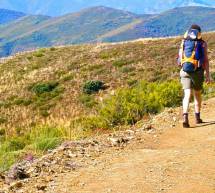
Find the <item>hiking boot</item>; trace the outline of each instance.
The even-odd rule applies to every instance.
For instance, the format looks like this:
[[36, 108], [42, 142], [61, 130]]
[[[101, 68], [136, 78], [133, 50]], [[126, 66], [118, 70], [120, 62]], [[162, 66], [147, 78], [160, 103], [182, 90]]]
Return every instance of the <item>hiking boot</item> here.
[[203, 121], [200, 117], [200, 113], [195, 113], [196, 123], [196, 124], [200, 124], [204, 122]]
[[203, 121], [202, 119], [197, 119], [196, 122], [196, 124], [200, 124], [204, 122]]
[[185, 122], [183, 122], [183, 128], [190, 128], [190, 127], [189, 123]]
[[183, 116], [183, 128], [188, 128], [191, 126], [189, 124], [188, 113], [184, 113]]

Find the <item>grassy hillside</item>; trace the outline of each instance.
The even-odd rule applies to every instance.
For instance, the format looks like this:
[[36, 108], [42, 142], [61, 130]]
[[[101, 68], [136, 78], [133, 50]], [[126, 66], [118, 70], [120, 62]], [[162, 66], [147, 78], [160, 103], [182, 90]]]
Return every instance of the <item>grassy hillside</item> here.
[[21, 12], [13, 11], [5, 9], [1, 9], [0, 7], [0, 25], [11, 22], [21, 17], [25, 16], [25, 14]]
[[[7, 120], [3, 124], [4, 127], [27, 127], [36, 122], [36, 123], [54, 119], [57, 124], [59, 119], [68, 120], [72, 117], [77, 116], [90, 109], [84, 109], [79, 99], [84, 83], [89, 80], [99, 80], [105, 83], [110, 88], [100, 93], [101, 97], [105, 94], [117, 88], [131, 85], [140, 80], [155, 81], [174, 79], [178, 77], [178, 69], [176, 65], [177, 50], [180, 43], [180, 39], [160, 39], [156, 40], [148, 40], [119, 44], [82, 45], [54, 48], [41, 49], [35, 52], [25, 53], [12, 58], [0, 64], [0, 71], [1, 77], [0, 81], [1, 101], [1, 115]], [[42, 83], [57, 83], [57, 89], [54, 97], [45, 101], [40, 100], [30, 88], [35, 84]], [[205, 35], [205, 39], [208, 39], [209, 43], [210, 57], [213, 63], [214, 48], [215, 44], [214, 39], [215, 35], [214, 33]], [[47, 117], [43, 120], [42, 114], [47, 112]]]
[[[179, 68], [175, 65], [178, 48], [180, 44], [180, 39], [170, 38], [172, 39], [160, 39], [137, 41], [120, 44], [79, 45], [64, 47], [41, 49], [34, 52], [24, 53], [0, 62], [0, 140], [4, 145], [0, 146], [0, 165], [4, 168], [13, 163], [14, 159], [21, 153], [35, 149], [44, 151], [53, 147], [60, 142], [62, 138], [76, 139], [96, 132], [104, 128], [111, 128], [135, 123], [149, 113], [157, 113], [165, 107], [179, 105], [181, 100], [181, 89], [178, 82], [178, 76]], [[215, 34], [211, 33], [203, 36], [208, 41], [209, 49], [209, 56], [214, 71], [215, 63], [213, 56], [215, 53]], [[208, 92], [213, 93], [215, 88], [210, 88]]]
[[[150, 41], [124, 44], [110, 45], [84, 45], [59, 48], [41, 49], [36, 52], [24, 54], [7, 61], [0, 66], [1, 80], [0, 84], [2, 96], [1, 97], [1, 115], [8, 121], [2, 124], [5, 126], [9, 123], [9, 127], [17, 125], [17, 127], [31, 125], [32, 121], [37, 123], [42, 121], [42, 114], [47, 111], [50, 115], [44, 120], [54, 119], [54, 122], [58, 123], [59, 119], [64, 120], [68, 120], [85, 112], [82, 105], [79, 100], [83, 84], [88, 80], [100, 80], [109, 86], [109, 91], [124, 86], [134, 83], [142, 78], [151, 81], [170, 78], [173, 78], [178, 69], [175, 66], [176, 51], [178, 42], [177, 40], [170, 40], [172, 46], [164, 48], [164, 44], [159, 45], [157, 40]], [[57, 82], [60, 92], [58, 97], [44, 102], [37, 99], [29, 87], [38, 83], [48, 83]], [[30, 101], [28, 105], [19, 104], [18, 106], [13, 102], [17, 100]], [[165, 53], [171, 54], [167, 58], [166, 67], [162, 66], [161, 62], [166, 57]], [[167, 66], [170, 68], [171, 74], [167, 71]], [[101, 96], [107, 91], [103, 91]], [[11, 113], [5, 113], [9, 111]]]

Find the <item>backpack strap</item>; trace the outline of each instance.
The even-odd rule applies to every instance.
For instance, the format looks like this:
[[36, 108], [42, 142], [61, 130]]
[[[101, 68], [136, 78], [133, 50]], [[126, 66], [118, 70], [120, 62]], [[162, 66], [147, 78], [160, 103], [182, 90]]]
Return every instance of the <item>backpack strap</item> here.
[[185, 39], [183, 39], [181, 45], [180, 49], [182, 50], [182, 55], [183, 57], [185, 46]]

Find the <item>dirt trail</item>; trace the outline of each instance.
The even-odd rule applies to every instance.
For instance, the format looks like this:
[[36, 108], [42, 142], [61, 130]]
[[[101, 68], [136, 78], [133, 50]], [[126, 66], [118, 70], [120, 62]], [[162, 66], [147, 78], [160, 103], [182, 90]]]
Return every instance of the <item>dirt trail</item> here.
[[192, 123], [193, 128], [183, 129], [179, 123], [172, 129], [165, 127], [165, 123], [159, 123], [162, 128], [163, 132], [159, 132], [150, 137], [146, 137], [144, 143], [135, 143], [128, 146], [125, 150], [111, 151], [100, 157], [101, 163], [97, 166], [91, 166], [88, 168], [82, 169], [77, 173], [62, 175], [57, 177], [52, 187], [55, 187], [47, 191], [51, 193], [72, 193], [70, 192], [79, 193], [159, 193], [215, 193], [215, 98], [205, 103], [203, 110], [203, 118], [207, 123], [197, 126]]
[[[54, 172], [52, 176], [42, 172], [41, 176], [45, 176], [43, 179], [39, 176], [28, 179], [20, 185], [16, 184], [19, 188], [9, 191], [3, 192], [30, 193], [42, 192], [53, 193], [215, 193], [215, 98], [203, 103], [202, 117], [206, 123], [199, 125], [195, 125], [191, 119], [192, 128], [187, 129], [183, 129], [180, 122], [177, 121], [180, 113], [179, 110], [173, 110], [175, 111], [171, 117], [168, 115], [158, 115], [153, 125], [155, 129], [141, 132], [137, 135], [125, 147], [112, 147], [104, 149], [101, 153], [86, 157], [80, 160], [85, 166], [73, 171]], [[173, 123], [168, 122], [169, 119], [175, 119]], [[65, 152], [59, 155], [65, 155]]]

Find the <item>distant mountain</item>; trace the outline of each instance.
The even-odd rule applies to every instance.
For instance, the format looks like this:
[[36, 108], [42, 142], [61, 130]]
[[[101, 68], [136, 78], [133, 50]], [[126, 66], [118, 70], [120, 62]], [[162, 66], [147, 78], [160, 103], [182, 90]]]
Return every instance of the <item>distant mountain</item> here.
[[[19, 51], [22, 50], [27, 50], [31, 48], [33, 46], [29, 45], [25, 45], [25, 41], [19, 44], [18, 43], [16, 48], [13, 46], [15, 42], [19, 41], [19, 37], [20, 38], [26, 33], [31, 33], [31, 31], [35, 28], [39, 27], [42, 23], [51, 18], [47, 16], [43, 16], [37, 15], [35, 16], [27, 16], [21, 17], [21, 18], [9, 23], [4, 25], [0, 25], [0, 32], [1, 30], [0, 37], [0, 57], [2, 56], [6, 56]], [[38, 40], [37, 36], [33, 36], [34, 45], [33, 48], [38, 47], [40, 46]], [[21, 44], [23, 43], [24, 45]]]
[[91, 42], [95, 40], [100, 36], [108, 32], [125, 25], [137, 20], [141, 17], [129, 12], [103, 7], [95, 7], [93, 8], [85, 9], [81, 11], [76, 13], [70, 14], [56, 18], [48, 18], [43, 16], [37, 17], [28, 16], [16, 21], [15, 23], [11, 23], [0, 28], [1, 33], [0, 36], [0, 56], [9, 55], [22, 50], [31, 49], [37, 47], [57, 45], [72, 44]]
[[176, 7], [187, 6], [206, 6], [215, 7], [215, 0], [166, 0], [168, 1], [160, 0], [116, 0], [89, 0], [91, 1], [83, 0], [48, 0], [44, 1], [38, 0], [0, 0], [0, 8], [4, 8], [21, 11], [30, 14], [39, 14], [55, 16], [63, 15], [67, 13], [75, 12], [79, 11], [84, 8], [95, 6], [106, 6], [129, 11], [136, 13], [142, 14], [149, 13], [159, 13]]
[[0, 24], [4, 24], [15, 20], [21, 17], [25, 16], [25, 14], [21, 12], [13, 11], [5, 9], [0, 9]]
[[215, 8], [199, 7], [185, 7], [177, 8], [155, 15], [139, 15], [129, 12], [106, 7], [99, 6], [82, 10], [82, 11], [53, 18], [45, 16], [25, 16], [13, 22], [0, 26], [0, 57], [10, 55], [21, 51], [34, 49], [40, 47], [85, 43], [102, 42], [113, 42], [131, 40], [139, 38], [152, 37], [161, 37], [179, 35], [183, 34], [190, 25], [194, 23], [201, 25], [203, 31], [208, 31], [215, 30]]
[[99, 41], [106, 41], [111, 42], [129, 40], [145, 37], [160, 37], [180, 35], [184, 33], [186, 29], [187, 29], [194, 23], [201, 25], [203, 31], [210, 31], [215, 30], [215, 8], [199, 7], [193, 6], [195, 7], [186, 7], [176, 8], [165, 12], [150, 18], [146, 21], [141, 22], [134, 25], [131, 29], [127, 29], [114, 34], [113, 35], [105, 36]]

